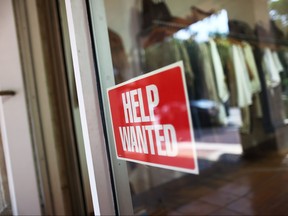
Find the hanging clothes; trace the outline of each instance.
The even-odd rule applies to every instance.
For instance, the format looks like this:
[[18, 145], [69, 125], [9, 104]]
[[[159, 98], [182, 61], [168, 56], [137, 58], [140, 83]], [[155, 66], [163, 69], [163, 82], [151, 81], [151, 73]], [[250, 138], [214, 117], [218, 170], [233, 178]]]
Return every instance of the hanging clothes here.
[[176, 62], [182, 60], [183, 62], [186, 80], [188, 91], [189, 96], [191, 96], [192, 91], [194, 84], [194, 75], [191, 68], [188, 54], [183, 42], [172, 37], [173, 38], [165, 39], [163, 42], [155, 44], [146, 48], [145, 47], [144, 53], [145, 51], [145, 61], [146, 71], [152, 71], [168, 65]]
[[282, 66], [283, 66], [283, 71], [284, 72], [280, 73], [281, 80], [281, 84], [283, 92], [287, 97], [288, 93], [288, 52], [286, 47], [280, 47], [282, 48], [278, 50], [278, 56]]
[[[261, 103], [260, 99], [261, 85], [260, 81], [259, 74], [256, 63], [252, 47], [246, 42], [242, 42], [243, 50], [244, 55], [248, 70], [251, 72], [252, 76], [252, 78], [250, 78], [251, 88], [252, 93], [254, 96], [252, 100], [254, 110], [253, 113], [257, 116], [255, 117], [259, 118], [263, 117], [263, 115]], [[242, 128], [246, 128], [246, 131], [250, 131], [251, 127], [250, 125], [246, 124], [246, 127], [242, 127]], [[247, 114], [245, 115], [251, 115], [249, 114], [251, 113]], [[250, 117], [246, 119], [251, 119]], [[249, 110], [248, 110], [249, 112], [251, 111]]]
[[230, 106], [238, 106], [237, 101], [237, 97], [238, 97], [236, 80], [235, 73], [233, 68], [233, 64], [231, 54], [231, 43], [227, 39], [221, 38], [216, 38], [215, 40], [217, 44], [217, 47], [221, 60], [224, 71], [226, 77], [228, 89], [230, 94], [229, 103]]
[[273, 51], [272, 54], [273, 59], [276, 67], [279, 73], [283, 71], [284, 69], [281, 63], [277, 52], [275, 51]]
[[[200, 48], [199, 44], [192, 39], [187, 39], [189, 40], [184, 41], [185, 46], [187, 50], [187, 52], [189, 56], [190, 64], [192, 68], [194, 75], [194, 82], [195, 84], [193, 90], [193, 100], [206, 99], [211, 99], [211, 93], [207, 87], [203, 66], [203, 57]], [[215, 97], [213, 97], [214, 101]]]
[[[223, 89], [219, 91], [218, 88], [216, 78], [217, 75], [215, 71], [214, 62], [217, 62], [219, 65], [219, 60], [221, 66], [221, 62], [218, 51], [213, 50], [215, 47], [214, 46], [211, 50], [211, 47], [209, 43], [200, 43], [199, 46], [200, 54], [202, 61], [202, 65], [206, 88], [209, 95], [209, 99], [210, 99], [216, 102], [218, 106], [219, 112], [218, 111], [217, 122], [221, 125], [227, 125], [228, 121], [228, 120], [225, 108], [224, 103], [227, 102], [229, 95], [226, 83], [223, 83], [221, 81], [219, 87], [223, 86], [224, 90]], [[224, 77], [224, 74], [222, 74], [223, 81], [227, 82], [226, 81]], [[213, 62], [213, 58], [212, 49], [214, 54], [214, 60]], [[226, 95], [224, 95], [223, 91], [226, 91]], [[221, 72], [219, 73], [223, 72], [223, 68]], [[220, 67], [215, 67], [218, 68]]]
[[275, 61], [273, 57], [272, 52], [269, 48], [265, 48], [263, 57], [262, 62], [263, 72], [264, 70], [266, 82], [268, 87], [272, 87], [272, 88], [277, 86], [280, 84], [281, 80], [279, 73], [279, 65], [277, 68], [277, 63], [275, 63]]
[[253, 75], [252, 71], [249, 71], [247, 65], [245, 58], [243, 48], [242, 50], [241, 44], [233, 44], [231, 47], [231, 56], [233, 65], [233, 69], [235, 76], [237, 96], [237, 106], [240, 108], [241, 112], [242, 126], [240, 129], [242, 133], [250, 133], [251, 129], [250, 105], [252, 105], [252, 86], [250, 80], [250, 79], [254, 78]]
[[229, 93], [226, 82], [226, 78], [223, 69], [222, 64], [218, 50], [215, 42], [213, 41], [215, 40], [210, 39], [209, 41], [209, 45], [211, 53], [213, 67], [215, 75], [215, 78], [218, 95], [220, 99], [223, 103], [227, 102], [229, 98]]
[[253, 79], [250, 79], [251, 85], [251, 89], [253, 94], [261, 91], [261, 85], [259, 77], [258, 71], [255, 60], [252, 48], [247, 42], [242, 42], [243, 48], [244, 57], [247, 65], [252, 74]]
[[233, 64], [233, 68], [235, 75], [236, 84], [237, 92], [237, 106], [241, 108], [249, 106], [252, 104], [252, 89], [247, 68], [243, 51], [240, 45], [236, 45], [234, 43], [231, 47], [232, 60]]
[[214, 101], [219, 102], [219, 99], [216, 85], [215, 80], [213, 68], [212, 63], [211, 54], [209, 49], [208, 44], [204, 43], [200, 43], [199, 46], [200, 56], [202, 68], [202, 73], [204, 78], [205, 88], [207, 89], [208, 95], [207, 99], [213, 100]]

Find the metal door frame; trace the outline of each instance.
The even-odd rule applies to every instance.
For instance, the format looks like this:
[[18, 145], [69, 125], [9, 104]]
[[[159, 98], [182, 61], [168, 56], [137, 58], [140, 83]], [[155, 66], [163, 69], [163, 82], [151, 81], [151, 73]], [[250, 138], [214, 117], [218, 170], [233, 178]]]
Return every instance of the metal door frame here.
[[[115, 84], [113, 72], [105, 13], [104, 2], [100, 0], [84, 1], [86, 0], [65, 0], [73, 62], [80, 113], [89, 175], [94, 211], [95, 215], [102, 214], [106, 215], [117, 214], [133, 215], [133, 211], [126, 162], [120, 161], [116, 159], [114, 143], [113, 143], [110, 119], [108, 112], [108, 107], [106, 91], [101, 91], [99, 87], [100, 85], [105, 89]], [[107, 131], [109, 149], [107, 149], [105, 135]], [[111, 157], [111, 165], [108, 157]], [[102, 113], [104, 113], [104, 120]]]

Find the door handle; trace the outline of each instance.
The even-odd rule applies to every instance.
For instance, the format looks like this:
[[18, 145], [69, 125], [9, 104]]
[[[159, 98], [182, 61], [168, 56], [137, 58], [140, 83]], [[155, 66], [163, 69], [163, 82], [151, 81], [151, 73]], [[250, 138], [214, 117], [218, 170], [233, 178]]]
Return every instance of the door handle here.
[[0, 96], [12, 96], [16, 94], [16, 92], [12, 90], [2, 90], [4, 91], [0, 91]]

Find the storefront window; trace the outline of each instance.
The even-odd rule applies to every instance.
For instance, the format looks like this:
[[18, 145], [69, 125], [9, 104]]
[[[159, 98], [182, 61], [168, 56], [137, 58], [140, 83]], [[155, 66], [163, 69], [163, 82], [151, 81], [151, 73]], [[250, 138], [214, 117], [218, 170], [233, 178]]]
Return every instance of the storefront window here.
[[[288, 148], [287, 122], [288, 110], [288, 60], [287, 19], [288, 1], [244, 0], [184, 0], [180, 1], [166, 0], [104, 0], [115, 81], [116, 85], [177, 62], [182, 62], [185, 76], [185, 88], [188, 94], [189, 106], [193, 125], [192, 130], [195, 141], [199, 174], [194, 174], [140, 164], [136, 162], [127, 162], [134, 214], [209, 215], [217, 215], [284, 214], [288, 212], [287, 201], [288, 201], [287, 170], [288, 160], [285, 153]], [[168, 115], [174, 116], [173, 109], [168, 109]]]

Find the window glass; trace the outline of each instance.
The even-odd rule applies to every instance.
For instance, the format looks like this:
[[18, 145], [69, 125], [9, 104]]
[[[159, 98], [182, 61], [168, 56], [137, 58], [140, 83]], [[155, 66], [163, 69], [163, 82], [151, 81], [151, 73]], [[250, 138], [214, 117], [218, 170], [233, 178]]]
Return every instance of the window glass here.
[[[192, 116], [193, 130], [196, 146], [199, 175], [159, 168], [128, 161], [128, 175], [135, 214], [209, 215], [284, 214], [288, 212], [287, 201], [288, 201], [287, 170], [288, 160], [285, 153], [288, 147], [287, 123], [288, 109], [288, 43], [287, 39], [288, 5], [287, 1], [247, 0], [183, 0], [179, 1], [169, 0], [104, 0], [105, 6], [115, 83], [119, 84], [176, 62], [182, 61], [185, 74], [185, 87], [188, 93], [189, 107]], [[174, 116], [173, 111], [169, 111], [169, 115]]]

